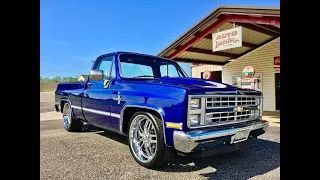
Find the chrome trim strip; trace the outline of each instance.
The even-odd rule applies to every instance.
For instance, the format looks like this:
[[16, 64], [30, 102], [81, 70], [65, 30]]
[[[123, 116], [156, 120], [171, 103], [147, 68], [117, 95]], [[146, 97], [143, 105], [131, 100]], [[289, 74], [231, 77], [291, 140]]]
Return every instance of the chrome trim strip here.
[[231, 121], [216, 122], [213, 124], [214, 123], [210, 124], [209, 122], [209, 125], [202, 126], [198, 126], [195, 128], [213, 127], [217, 126], [228, 125], [234, 124], [250, 121], [252, 121], [256, 119], [260, 119], [258, 118], [248, 118], [250, 119], [240, 120], [235, 121], [229, 120]]
[[205, 125], [206, 123], [206, 99], [207, 98], [203, 97], [201, 99], [201, 111], [200, 118], [201, 116], [200, 123], [198, 124], [202, 125]]
[[82, 110], [85, 111], [97, 114], [108, 116], [110, 116], [110, 112], [108, 112], [97, 110], [92, 109], [88, 108], [86, 108], [82, 107]]
[[96, 110], [88, 108], [82, 108], [78, 106], [72, 105], [71, 106], [72, 108], [81, 110], [93, 113], [102, 115], [109, 116], [116, 118], [120, 118], [120, 114], [113, 113], [104, 111]]
[[119, 118], [120, 120], [120, 114], [113, 113], [109, 114], [111, 115], [111, 117]]
[[196, 141], [203, 140], [207, 140], [220, 137], [226, 136], [233, 135], [240, 131], [247, 130], [251, 131], [254, 130], [262, 128], [266, 130], [269, 126], [267, 121], [260, 121], [259, 123], [253, 124], [249, 126], [241, 128], [237, 128], [222, 130], [214, 131], [204, 132], [200, 130], [190, 133], [177, 130], [174, 131], [174, 148], [179, 151], [186, 153], [190, 153], [195, 148], [196, 148], [200, 143]]
[[81, 110], [81, 107], [73, 105], [71, 105], [71, 108], [77, 109]]
[[157, 109], [149, 107], [136, 105], [125, 105], [121, 111], [120, 115], [120, 119], [119, 128], [120, 133], [124, 134], [126, 133], [122, 131], [123, 123], [123, 116], [126, 108], [129, 107], [135, 107], [147, 109], [153, 110], [157, 112], [160, 116], [162, 120], [163, 124], [163, 130], [164, 140], [165, 144], [169, 147], [173, 147], [171, 146], [169, 146], [166, 142], [165, 124], [164, 119], [161, 113], [157, 111]]
[[[225, 109], [230, 108], [234, 108], [235, 106], [218, 106], [216, 107], [207, 107], [207, 109], [218, 109], [227, 108]], [[238, 105], [240, 106], [236, 106], [238, 107], [256, 107], [259, 105]]]

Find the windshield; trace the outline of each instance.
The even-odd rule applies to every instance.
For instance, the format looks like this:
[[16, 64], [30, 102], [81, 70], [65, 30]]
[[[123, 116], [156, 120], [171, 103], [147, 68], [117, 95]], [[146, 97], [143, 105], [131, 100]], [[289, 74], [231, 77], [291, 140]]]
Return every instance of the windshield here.
[[135, 54], [120, 54], [119, 58], [120, 60], [120, 72], [122, 77], [125, 78], [151, 78], [151, 79], [163, 77], [187, 77], [187, 75], [186, 74], [176, 62], [167, 60], [160, 58]]

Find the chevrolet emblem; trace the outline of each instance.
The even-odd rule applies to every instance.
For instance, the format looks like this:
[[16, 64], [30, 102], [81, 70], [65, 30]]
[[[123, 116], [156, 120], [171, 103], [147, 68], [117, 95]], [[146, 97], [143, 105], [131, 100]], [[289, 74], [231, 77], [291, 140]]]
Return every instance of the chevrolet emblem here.
[[243, 112], [243, 107], [242, 107], [239, 106], [234, 109], [238, 112]]

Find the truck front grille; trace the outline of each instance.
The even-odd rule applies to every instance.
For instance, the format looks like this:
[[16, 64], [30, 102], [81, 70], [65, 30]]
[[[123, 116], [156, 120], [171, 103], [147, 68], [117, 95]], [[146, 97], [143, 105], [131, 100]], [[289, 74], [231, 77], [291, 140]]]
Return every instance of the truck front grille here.
[[218, 122], [232, 122], [244, 120], [251, 119], [255, 118], [255, 114], [256, 114], [255, 110], [246, 110], [242, 112], [236, 112], [232, 111], [226, 112], [220, 112], [206, 113], [205, 121], [206, 125], [209, 125]]
[[207, 108], [216, 108], [217, 106], [221, 107], [226, 106], [224, 107], [233, 106], [252, 106], [257, 105], [258, 101], [257, 102], [257, 97], [253, 96], [235, 97], [230, 97], [226, 96], [228, 97], [207, 97], [206, 100], [206, 104]]
[[218, 126], [241, 123], [258, 119], [262, 117], [262, 97], [254, 95], [210, 95], [206, 96], [191, 96], [188, 98], [195, 98], [200, 99], [201, 105], [200, 109], [189, 109], [189, 112], [192, 116], [192, 118], [197, 117], [200, 119], [198, 123], [190, 123], [191, 121], [189, 119], [189, 127], [193, 128]]

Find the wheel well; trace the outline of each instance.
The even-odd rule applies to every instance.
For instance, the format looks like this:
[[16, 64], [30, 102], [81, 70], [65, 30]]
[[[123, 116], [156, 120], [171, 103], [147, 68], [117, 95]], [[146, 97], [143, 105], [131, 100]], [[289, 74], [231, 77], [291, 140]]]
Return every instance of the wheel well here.
[[66, 102], [68, 102], [63, 100], [59, 103], [61, 103], [60, 106], [61, 110], [60, 108], [61, 113], [63, 113], [63, 109]]
[[127, 133], [130, 119], [131, 119], [132, 115], [136, 112], [141, 111], [150, 113], [161, 119], [162, 119], [159, 113], [160, 112], [158, 112], [154, 110], [144, 108], [136, 107], [127, 107], [124, 111], [123, 115], [122, 130], [123, 133]]

